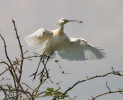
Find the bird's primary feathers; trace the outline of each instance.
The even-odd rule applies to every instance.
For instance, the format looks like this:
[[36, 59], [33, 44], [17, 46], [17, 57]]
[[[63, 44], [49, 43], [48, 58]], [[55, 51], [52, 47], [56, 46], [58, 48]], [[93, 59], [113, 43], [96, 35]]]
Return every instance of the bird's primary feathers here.
[[58, 52], [56, 53], [61, 56], [61, 58], [69, 60], [88, 60], [97, 59], [101, 59], [105, 57], [105, 54], [102, 49], [101, 49], [94, 47], [85, 40], [81, 38], [71, 38], [66, 35], [63, 30], [64, 30], [64, 24], [66, 24], [68, 22], [75, 22], [82, 23], [82, 21], [74, 20], [68, 20], [64, 18], [62, 18], [55, 24], [60, 26], [60, 28], [55, 30], [49, 31], [43, 28], [40, 29], [30, 35], [25, 37], [25, 39], [28, 45], [33, 47], [37, 47], [42, 44], [44, 44], [44, 46], [40, 49], [38, 51], [39, 54], [43, 54], [43, 53], [48, 56], [50, 56], [51, 52], [52, 53]]

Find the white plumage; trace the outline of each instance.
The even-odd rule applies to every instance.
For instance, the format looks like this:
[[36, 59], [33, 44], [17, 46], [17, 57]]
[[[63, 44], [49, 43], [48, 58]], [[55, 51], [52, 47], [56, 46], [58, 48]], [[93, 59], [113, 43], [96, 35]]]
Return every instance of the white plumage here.
[[60, 28], [55, 30], [49, 31], [42, 28], [38, 30], [30, 35], [26, 37], [25, 38], [26, 41], [28, 45], [33, 47], [37, 47], [42, 44], [44, 44], [44, 45], [40, 50], [39, 48], [38, 53], [42, 55], [43, 53], [48, 56], [53, 52], [55, 55], [55, 51], [57, 51], [58, 55], [62, 56], [61, 57], [61, 58], [69, 60], [85, 60], [100, 59], [105, 58], [105, 54], [102, 49], [101, 49], [94, 47], [85, 40], [81, 38], [70, 38], [65, 34], [63, 30], [64, 30], [64, 24], [66, 24], [68, 22], [72, 21], [82, 23], [82, 21], [72, 20], [68, 20], [64, 18], [60, 19], [56, 24], [56, 25], [60, 25]]

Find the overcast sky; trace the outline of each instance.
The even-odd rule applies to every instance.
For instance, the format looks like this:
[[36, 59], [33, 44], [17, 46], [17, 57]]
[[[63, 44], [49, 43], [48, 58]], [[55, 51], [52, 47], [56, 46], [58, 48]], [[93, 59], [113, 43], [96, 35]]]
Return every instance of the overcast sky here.
[[[48, 30], [52, 30], [58, 28], [58, 26], [52, 26], [61, 18], [65, 18], [69, 19], [82, 20], [83, 22], [82, 24], [74, 23], [70, 23], [66, 24], [64, 32], [70, 37], [80, 37], [85, 39], [91, 44], [97, 47], [103, 48], [107, 56], [106, 58], [101, 60], [87, 61], [71, 61], [63, 60], [58, 56], [59, 61], [60, 59], [60, 64], [65, 71], [72, 74], [67, 75], [61, 74], [60, 70], [54, 61], [50, 61], [47, 66], [50, 70], [51, 79], [55, 82], [63, 81], [60, 85], [63, 90], [65, 90], [79, 80], [82, 80], [86, 78], [86, 76], [91, 76], [103, 74], [111, 71], [111, 67], [114, 67], [115, 70], [119, 70], [123, 71], [123, 13], [123, 0], [0, 0], [0, 34], [2, 34], [6, 41], [8, 47], [8, 51], [10, 58], [14, 60], [15, 56], [19, 56], [20, 51], [19, 51], [17, 42], [15, 37], [15, 33], [13, 29], [12, 18], [15, 20], [18, 31], [24, 51], [28, 50], [30, 52], [26, 55], [30, 55], [38, 49], [30, 47], [24, 42], [24, 37], [32, 33], [40, 28], [44, 28]], [[92, 96], [95, 96], [101, 93], [108, 91], [105, 84], [107, 80], [109, 86], [112, 90], [116, 90], [118, 88], [123, 88], [123, 78], [116, 76], [111, 76], [111, 75], [105, 78], [96, 79], [78, 85], [72, 90], [68, 94], [72, 97], [77, 96], [76, 100], [86, 100]], [[25, 62], [23, 71], [24, 75], [21, 80], [28, 83], [33, 87], [35, 87], [36, 83], [39, 81], [38, 78], [32, 83], [32, 77], [28, 77], [36, 70], [39, 58], [34, 60]], [[101, 97], [96, 100], [122, 100], [123, 96], [120, 94], [111, 94], [113, 95], [108, 95]], [[0, 59], [5, 59], [4, 52], [3, 43], [0, 38]], [[55, 86], [47, 84], [43, 86], [41, 91], [45, 90], [47, 86]], [[47, 97], [42, 100], [49, 100]]]

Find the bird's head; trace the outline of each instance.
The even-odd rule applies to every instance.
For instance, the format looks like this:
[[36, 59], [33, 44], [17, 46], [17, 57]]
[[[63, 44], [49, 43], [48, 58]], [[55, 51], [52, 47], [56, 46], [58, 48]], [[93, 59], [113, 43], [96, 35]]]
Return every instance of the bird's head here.
[[61, 18], [55, 25], [55, 26], [58, 25], [62, 26], [69, 22], [75, 22], [82, 23], [82, 21], [74, 20], [68, 20], [64, 18]]

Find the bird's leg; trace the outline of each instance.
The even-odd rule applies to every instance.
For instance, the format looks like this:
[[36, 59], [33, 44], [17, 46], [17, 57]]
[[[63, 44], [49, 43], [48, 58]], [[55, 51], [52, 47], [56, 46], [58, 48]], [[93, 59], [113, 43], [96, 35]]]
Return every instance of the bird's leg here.
[[53, 51], [47, 58], [45, 65], [46, 65], [50, 57], [53, 53]]
[[[42, 74], [40, 75], [42, 75], [44, 71], [44, 67], [43, 69], [38, 75]], [[45, 59], [45, 57], [41, 58], [43, 59], [42, 62], [44, 65]]]
[[51, 56], [48, 56], [45, 64], [44, 65], [44, 69], [46, 70], [46, 74], [48, 78], [49, 76], [49, 75], [48, 71], [46, 67], [46, 65], [50, 57], [52, 56], [53, 52], [49, 55]]
[[[43, 70], [37, 75], [40, 75], [40, 80], [41, 82], [43, 78], [46, 74], [48, 78], [49, 77], [48, 73], [49, 74], [47, 69], [46, 66], [47, 63], [51, 55], [54, 53], [52, 52], [49, 57], [48, 55], [46, 61], [46, 62], [45, 64], [44, 57], [43, 58], [42, 62], [44, 66]], [[46, 71], [45, 73], [43, 72]]]
[[30, 77], [34, 75], [33, 81], [35, 79], [39, 68], [41, 62], [44, 54], [45, 53], [44, 51], [43, 55], [41, 55], [39, 63], [35, 73], [34, 72], [31, 76], [30, 74]]
[[[44, 55], [42, 62], [44, 66], [44, 67], [40, 73], [37, 75], [40, 75], [40, 79], [39, 77], [41, 83], [42, 81], [45, 76], [47, 72], [46, 66], [45, 61], [45, 57]], [[43, 71], [45, 71], [46, 69], [46, 72]]]

